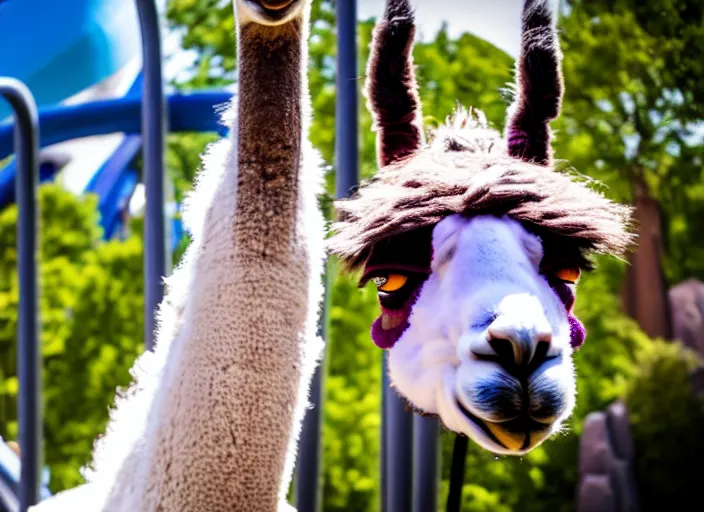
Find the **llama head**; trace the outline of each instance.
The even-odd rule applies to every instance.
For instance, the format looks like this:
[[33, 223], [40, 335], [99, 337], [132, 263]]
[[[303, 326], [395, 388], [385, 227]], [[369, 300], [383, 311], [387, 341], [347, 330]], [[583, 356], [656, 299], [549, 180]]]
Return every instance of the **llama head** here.
[[306, 7], [310, 5], [310, 0], [233, 0], [235, 5], [235, 10], [240, 26], [250, 22], [260, 25], [268, 26], [272, 27], [282, 25], [302, 16], [305, 11]]
[[590, 253], [620, 254], [632, 243], [629, 231], [630, 209], [612, 202], [566, 174], [553, 169], [549, 122], [558, 115], [562, 96], [561, 60], [552, 12], [545, 0], [525, 0], [521, 52], [517, 65], [517, 79], [504, 137], [488, 126], [481, 113], [460, 109], [425, 143], [411, 53], [414, 31], [413, 16], [407, 0], [388, 0], [385, 16], [375, 29], [367, 75], [367, 97], [375, 122], [380, 170], [349, 199], [337, 202], [339, 217], [331, 243], [332, 252], [340, 256], [350, 269], [362, 268], [361, 286], [372, 280], [378, 288], [381, 315], [371, 327], [374, 343], [388, 351], [390, 383], [418, 412], [439, 416], [447, 428], [467, 435], [484, 448], [499, 454], [525, 454], [558, 430], [575, 406], [575, 379], [571, 354], [584, 342], [585, 330], [573, 313], [577, 282], [583, 270], [591, 270]]

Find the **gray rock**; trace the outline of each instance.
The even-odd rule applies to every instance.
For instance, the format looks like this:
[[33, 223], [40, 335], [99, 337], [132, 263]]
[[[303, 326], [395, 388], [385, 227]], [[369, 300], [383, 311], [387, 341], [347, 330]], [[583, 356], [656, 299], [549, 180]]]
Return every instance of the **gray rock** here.
[[615, 457], [610, 441], [610, 437], [607, 426], [607, 415], [602, 412], [594, 412], [589, 414], [585, 420], [583, 431], [580, 441], [580, 452], [579, 457], [580, 471], [580, 475], [585, 476], [590, 474], [607, 475]]
[[578, 490], [578, 512], [640, 512], [640, 507], [637, 484], [635, 478], [633, 461], [636, 454], [628, 420], [628, 410], [624, 402], [618, 401], [610, 405], [606, 412], [593, 412], [585, 419], [583, 432], [580, 441], [579, 467], [580, 471], [580, 482]]
[[618, 512], [615, 496], [611, 486], [610, 477], [606, 475], [587, 475], [580, 484], [578, 495], [577, 512]]
[[671, 288], [668, 292], [672, 323], [673, 336], [690, 348], [697, 351], [700, 355], [704, 355], [704, 283], [695, 279], [688, 279]]
[[617, 508], [618, 512], [640, 512], [640, 508], [637, 485], [635, 479], [634, 468], [630, 462], [622, 461], [615, 461], [610, 473], [613, 489], [616, 496]]
[[607, 425], [609, 430], [612, 446], [614, 453], [618, 458], [628, 460], [633, 460], [635, 450], [633, 439], [631, 434], [627, 408], [624, 402], [620, 400], [610, 405], [607, 411]]

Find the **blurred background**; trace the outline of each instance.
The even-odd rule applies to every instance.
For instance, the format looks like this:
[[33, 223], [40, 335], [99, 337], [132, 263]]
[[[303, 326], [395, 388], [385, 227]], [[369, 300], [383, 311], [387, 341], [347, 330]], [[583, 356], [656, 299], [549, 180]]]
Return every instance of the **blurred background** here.
[[[554, 123], [556, 157], [594, 179], [609, 197], [635, 205], [640, 244], [628, 261], [598, 260], [598, 271], [582, 278], [576, 309], [588, 332], [587, 343], [577, 354], [578, 406], [565, 432], [521, 458], [497, 457], [472, 445], [466, 463], [463, 511], [574, 511], [584, 479], [611, 455], [624, 464], [607, 472], [615, 493], [631, 493], [644, 511], [699, 498], [704, 475], [704, 375], [700, 367], [704, 349], [704, 3], [698, 0], [561, 0], [559, 24], [566, 90], [561, 119]], [[116, 388], [129, 384], [129, 368], [144, 347], [142, 223], [144, 195], [139, 141], [120, 133], [65, 142], [43, 149], [40, 197], [40, 263], [45, 457], [53, 493], [82, 483], [79, 468], [89, 460], [93, 439], [104, 430]], [[321, 481], [323, 511], [380, 511], [381, 351], [370, 341], [369, 328], [378, 311], [375, 289], [357, 289], [355, 276], [340, 276], [332, 262], [327, 354], [324, 367]], [[521, 0], [415, 0], [419, 25], [415, 57], [427, 127], [439, 125], [458, 103], [482, 109], [494, 127], [502, 130], [507, 101], [501, 91], [513, 80], [513, 63], [519, 45]], [[137, 18], [129, 2], [105, 2], [92, 33], [86, 20], [78, 24], [26, 14], [22, 44], [11, 43], [1, 29], [20, 9], [18, 0], [0, 0], [0, 73], [26, 79], [41, 108], [125, 96], [140, 86], [141, 59]], [[185, 94], [203, 90], [236, 91], [236, 55], [232, 9], [230, 0], [161, 0], [167, 90]], [[7, 442], [17, 438], [16, 336], [18, 292], [15, 248], [17, 212], [11, 191], [12, 156], [0, 161], [0, 434]], [[336, 9], [332, 0], [314, 0], [309, 75], [314, 114], [310, 137], [327, 162], [328, 195], [320, 199], [329, 217], [334, 186]], [[169, 181], [170, 245], [175, 263], [189, 242], [180, 227], [179, 206], [200, 164], [200, 153], [219, 133], [169, 133], [166, 158]], [[64, 29], [99, 38], [111, 60], [85, 71], [81, 58], [51, 53]], [[374, 18], [383, 12], [382, 0], [358, 1], [359, 82], [361, 86]], [[360, 100], [360, 176], [365, 179], [375, 172], [375, 139], [369, 115]], [[447, 492], [453, 435], [441, 432], [440, 507]], [[77, 0], [57, 3], [68, 13]], [[0, 105], [0, 121], [11, 113]]]

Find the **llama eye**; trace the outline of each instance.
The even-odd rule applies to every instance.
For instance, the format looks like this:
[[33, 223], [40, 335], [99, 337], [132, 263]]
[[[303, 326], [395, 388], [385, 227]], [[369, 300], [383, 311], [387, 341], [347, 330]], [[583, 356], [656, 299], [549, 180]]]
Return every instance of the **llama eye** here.
[[567, 283], [574, 284], [578, 282], [581, 275], [581, 270], [577, 267], [572, 267], [559, 270], [553, 275], [558, 279]]
[[394, 292], [399, 290], [405, 285], [408, 280], [407, 276], [400, 274], [390, 274], [385, 276], [379, 276], [372, 278], [372, 280], [376, 286], [379, 291], [388, 292]]
[[420, 270], [416, 271], [392, 268], [385, 269], [376, 269], [366, 274], [360, 281], [360, 287], [365, 286], [370, 280], [375, 284], [378, 294], [378, 299], [381, 306], [387, 310], [398, 310], [404, 307], [417, 289], [428, 278], [428, 272]]

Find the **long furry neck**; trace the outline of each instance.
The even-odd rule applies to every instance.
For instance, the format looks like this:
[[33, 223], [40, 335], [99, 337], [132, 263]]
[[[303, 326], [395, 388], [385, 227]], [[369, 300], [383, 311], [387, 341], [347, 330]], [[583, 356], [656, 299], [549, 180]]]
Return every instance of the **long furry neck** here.
[[[238, 111], [239, 129], [238, 152], [238, 197], [245, 199], [237, 202], [237, 216], [256, 217], [261, 219], [260, 228], [264, 230], [275, 225], [277, 229], [293, 233], [302, 147], [303, 114], [302, 89], [305, 79], [302, 57], [306, 51], [300, 37], [300, 20], [296, 20], [275, 29], [278, 33], [272, 38], [271, 29], [251, 23], [239, 28], [239, 98]], [[274, 239], [266, 236], [252, 237], [250, 223], [239, 223], [235, 234], [242, 250], [251, 251], [253, 257], [280, 259], [287, 255], [274, 253], [270, 244]]]
[[106, 436], [96, 447], [96, 472], [92, 481], [110, 487], [106, 510], [240, 510], [270, 512], [285, 500], [295, 459], [296, 445], [312, 375], [323, 347], [315, 335], [322, 289], [324, 223], [315, 197], [320, 187], [319, 161], [304, 140], [307, 109], [307, 86], [304, 73], [306, 20], [296, 20], [277, 28], [246, 24], [239, 28], [239, 90], [235, 110], [238, 115], [229, 139], [210, 146], [194, 191], [185, 206], [184, 220], [193, 237], [190, 247], [168, 283], [168, 292], [160, 310], [160, 323], [155, 354], [145, 354], [135, 367], [135, 384], [117, 404]]

